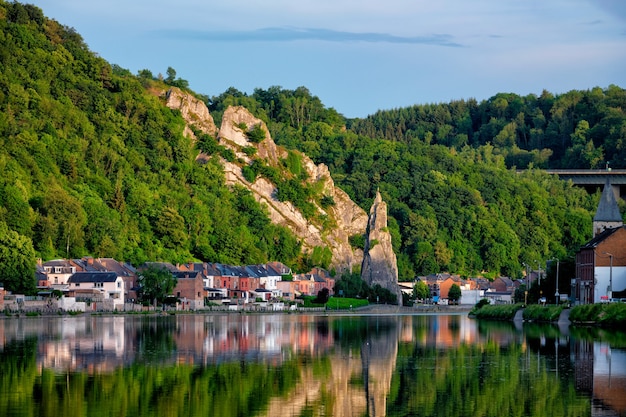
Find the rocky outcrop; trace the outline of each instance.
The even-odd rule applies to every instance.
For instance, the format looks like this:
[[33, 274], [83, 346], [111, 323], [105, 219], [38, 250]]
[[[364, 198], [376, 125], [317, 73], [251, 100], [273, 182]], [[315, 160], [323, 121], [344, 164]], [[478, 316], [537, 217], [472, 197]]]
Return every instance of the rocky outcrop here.
[[[304, 251], [311, 251], [316, 247], [328, 247], [332, 253], [332, 267], [339, 272], [350, 270], [362, 263], [362, 250], [353, 250], [349, 242], [349, 237], [356, 234], [363, 234], [367, 225], [367, 214], [351, 200], [347, 194], [335, 186], [328, 169], [324, 164], [317, 165], [305, 155], [301, 155], [303, 168], [307, 171], [308, 182], [318, 183], [324, 195], [332, 197], [335, 204], [326, 209], [316, 206], [320, 214], [334, 220], [335, 227], [327, 228], [322, 225], [313, 223], [304, 217], [296, 207], [288, 201], [282, 202], [275, 198], [276, 186], [263, 177], [258, 178], [251, 184], [243, 176], [240, 164], [224, 162], [227, 183], [242, 185], [251, 190], [256, 200], [267, 206], [271, 222], [289, 228], [302, 242]], [[230, 107], [224, 113], [218, 136], [221, 144], [228, 146], [235, 151], [238, 159], [250, 164], [251, 158], [241, 151], [242, 147], [254, 146], [258, 149], [256, 157], [262, 157], [269, 165], [280, 166], [280, 160], [286, 158], [287, 152], [275, 145], [265, 124], [242, 107]], [[250, 142], [242, 129], [244, 125], [248, 130], [259, 124], [266, 134], [265, 139], [257, 144]]]
[[377, 192], [374, 202], [370, 210], [361, 274], [362, 280], [372, 287], [377, 284], [384, 288], [388, 289], [391, 293], [396, 295], [399, 305], [402, 305], [402, 298], [398, 283], [398, 278], [397, 259], [392, 247], [391, 236], [387, 228], [387, 205], [382, 199], [380, 192]]
[[[349, 243], [349, 237], [357, 234], [362, 235], [366, 230], [368, 218], [367, 213], [354, 203], [345, 192], [335, 186], [328, 169], [324, 164], [317, 165], [305, 155], [301, 155], [302, 165], [307, 174], [307, 181], [316, 184], [324, 195], [332, 197], [334, 204], [324, 208], [320, 206], [316, 207], [321, 216], [330, 220], [322, 224], [314, 223], [304, 217], [300, 211], [289, 202], [282, 202], [275, 199], [276, 185], [260, 176], [253, 183], [247, 182], [242, 173], [242, 167], [251, 163], [253, 158], [261, 158], [266, 164], [276, 167], [282, 167], [281, 161], [289, 154], [275, 144], [265, 123], [251, 114], [248, 110], [240, 106], [231, 106], [224, 112], [219, 130], [213, 130], [213, 120], [204, 104], [192, 96], [177, 89], [172, 89], [166, 94], [168, 107], [179, 109], [187, 123], [200, 127], [202, 131], [216, 136], [220, 144], [229, 148], [235, 152], [237, 160], [233, 162], [223, 161], [227, 185], [239, 184], [250, 190], [257, 201], [266, 206], [272, 222], [289, 228], [302, 242], [303, 250], [310, 252], [316, 247], [328, 247], [332, 253], [331, 266], [339, 272], [350, 270], [362, 264], [363, 253], [361, 249], [354, 250]], [[257, 143], [248, 140], [248, 133], [255, 128], [264, 130], [265, 138]], [[250, 156], [242, 149], [254, 146], [257, 150], [254, 156]]]
[[194, 137], [193, 133], [188, 126], [193, 125], [199, 130], [214, 137], [217, 135], [217, 128], [211, 115], [205, 103], [188, 93], [186, 93], [177, 88], [170, 88], [165, 94], [165, 101], [168, 108], [180, 110], [182, 116], [187, 123], [184, 134], [189, 137]]
[[[255, 118], [247, 109], [241, 106], [231, 106], [226, 109], [222, 118], [222, 123], [219, 130], [218, 138], [220, 143], [230, 147], [237, 153], [241, 147], [254, 146], [257, 148], [257, 152], [256, 157], [266, 160], [269, 165], [276, 165], [280, 159], [286, 157], [287, 153], [279, 150], [272, 139], [269, 131], [265, 123], [259, 119]], [[265, 139], [258, 143], [249, 142], [246, 133], [258, 126], [265, 132]]]

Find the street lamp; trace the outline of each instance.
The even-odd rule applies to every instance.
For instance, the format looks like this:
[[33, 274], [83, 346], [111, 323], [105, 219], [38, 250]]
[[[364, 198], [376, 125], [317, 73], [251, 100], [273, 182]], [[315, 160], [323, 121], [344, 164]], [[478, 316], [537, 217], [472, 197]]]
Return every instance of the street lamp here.
[[524, 305], [527, 305], [527, 300], [529, 285], [529, 266], [527, 263], [523, 263], [523, 266], [524, 264], [526, 270], [525, 281], [524, 301]]
[[608, 302], [610, 302], [612, 298], [612, 279], [613, 259], [613, 254], [606, 252], [604, 252], [604, 254], [609, 256], [610, 262], [609, 284], [607, 291]]
[[556, 300], [556, 304], [558, 305], [560, 301], [559, 286], [559, 266], [560, 262], [559, 259], [556, 259], [557, 263], [556, 278], [556, 290], [555, 294]]

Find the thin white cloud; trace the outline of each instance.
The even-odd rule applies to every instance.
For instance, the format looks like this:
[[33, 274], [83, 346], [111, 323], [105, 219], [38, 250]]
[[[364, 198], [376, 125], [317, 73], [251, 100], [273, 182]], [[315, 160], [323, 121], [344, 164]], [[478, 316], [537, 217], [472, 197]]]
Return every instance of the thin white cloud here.
[[377, 43], [410, 44], [424, 44], [451, 47], [462, 47], [461, 43], [455, 41], [451, 35], [445, 34], [434, 34], [426, 36], [399, 36], [386, 33], [364, 32], [351, 32], [317, 28], [300, 28], [277, 27], [246, 31], [208, 31], [186, 30], [163, 30], [154, 32], [162, 37], [192, 40], [222, 42], [287, 42], [309, 40], [332, 42], [354, 42]]

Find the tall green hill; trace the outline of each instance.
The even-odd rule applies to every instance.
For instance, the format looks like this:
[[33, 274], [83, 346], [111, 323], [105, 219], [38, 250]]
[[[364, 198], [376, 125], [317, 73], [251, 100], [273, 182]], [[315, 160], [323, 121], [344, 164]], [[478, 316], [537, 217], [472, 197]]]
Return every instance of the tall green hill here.
[[12, 230], [30, 239], [38, 255], [44, 259], [90, 255], [113, 257], [137, 264], [147, 260], [187, 261], [198, 259], [238, 264], [279, 260], [295, 265], [299, 254], [299, 243], [287, 230], [272, 225], [263, 210], [245, 190], [225, 188], [222, 167], [216, 157], [204, 165], [194, 162], [199, 150], [183, 134], [184, 122], [178, 113], [167, 108], [150, 90], [156, 81], [143, 80], [116, 66], [112, 66], [87, 48], [80, 35], [73, 30], [43, 16], [42, 11], [34, 6], [0, 2], [0, 190], [0, 218]]

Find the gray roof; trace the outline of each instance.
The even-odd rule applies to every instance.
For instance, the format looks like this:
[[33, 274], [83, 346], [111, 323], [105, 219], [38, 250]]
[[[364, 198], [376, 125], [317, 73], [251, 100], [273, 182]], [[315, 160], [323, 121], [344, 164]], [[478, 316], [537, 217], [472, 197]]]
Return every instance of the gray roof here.
[[76, 272], [68, 279], [68, 283], [80, 283], [111, 282], [115, 282], [117, 278], [117, 274], [113, 272]]
[[608, 222], [622, 222], [623, 220], [614, 194], [608, 176], [601, 196], [596, 213], [593, 220], [595, 221]]
[[622, 226], [620, 227], [612, 228], [604, 230], [604, 231], [593, 238], [581, 247], [581, 249], [593, 249], [597, 247], [600, 243], [604, 241], [609, 237], [616, 232], [621, 229], [626, 229], [626, 226]]
[[176, 279], [196, 279], [199, 273], [198, 271], [173, 271], [172, 274]]

